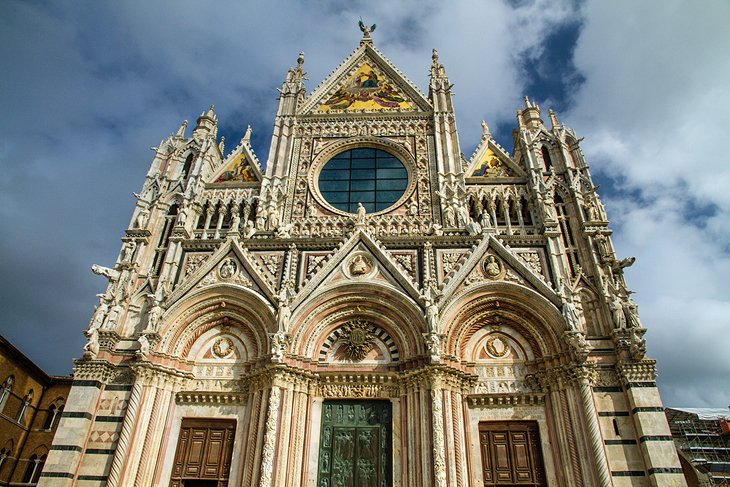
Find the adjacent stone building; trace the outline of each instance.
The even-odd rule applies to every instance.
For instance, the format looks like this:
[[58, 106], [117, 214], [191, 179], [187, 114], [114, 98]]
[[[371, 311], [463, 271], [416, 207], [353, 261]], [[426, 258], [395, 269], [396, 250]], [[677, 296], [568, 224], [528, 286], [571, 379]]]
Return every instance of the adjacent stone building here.
[[72, 382], [72, 377], [49, 376], [4, 337], [0, 336], [0, 419], [0, 486], [11, 485], [37, 485], [56, 430], [62, 415]]
[[372, 45], [371, 29], [363, 24], [360, 45], [311, 94], [306, 92], [303, 54], [283, 81], [265, 171], [250, 144], [251, 129], [230, 153], [217, 136], [217, 119], [213, 107], [199, 117], [191, 134], [184, 125], [160, 144], [137, 200], [116, 264], [93, 269], [110, 281], [91, 320], [83, 357], [76, 362], [74, 385], [40, 485], [177, 486], [538, 486], [685, 485], [655, 381], [655, 361], [645, 357], [644, 330], [623, 275], [634, 259], [615, 256], [607, 219], [574, 132], [528, 100], [518, 112], [512, 153], [499, 145], [483, 123], [481, 141], [469, 159], [461, 154], [449, 79], [435, 49], [426, 96]]

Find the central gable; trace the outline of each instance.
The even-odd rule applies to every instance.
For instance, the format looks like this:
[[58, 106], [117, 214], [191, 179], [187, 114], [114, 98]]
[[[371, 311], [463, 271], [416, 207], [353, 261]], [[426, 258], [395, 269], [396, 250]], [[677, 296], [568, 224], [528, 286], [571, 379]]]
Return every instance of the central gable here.
[[432, 109], [430, 103], [422, 93], [394, 67], [395, 66], [370, 44], [364, 43], [345, 60], [338, 68], [313, 91], [302, 107], [301, 114], [315, 114], [360, 112], [415, 111], [428, 112]]

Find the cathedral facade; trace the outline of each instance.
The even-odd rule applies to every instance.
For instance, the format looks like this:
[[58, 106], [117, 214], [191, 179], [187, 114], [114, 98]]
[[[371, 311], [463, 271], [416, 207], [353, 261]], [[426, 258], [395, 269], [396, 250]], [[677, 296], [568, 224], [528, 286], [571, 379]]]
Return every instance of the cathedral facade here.
[[213, 107], [201, 115], [190, 135], [186, 124], [160, 144], [141, 190], [116, 264], [92, 269], [110, 281], [85, 332], [89, 340], [75, 366], [75, 380], [39, 486], [299, 486], [315, 487], [657, 486], [685, 485], [656, 385], [655, 361], [645, 357], [644, 331], [623, 276], [634, 260], [615, 256], [607, 218], [574, 133], [550, 112], [545, 123], [538, 106], [528, 100], [518, 112], [512, 154], [497, 144], [483, 122], [481, 142], [468, 160], [460, 151], [449, 78], [434, 49], [427, 96], [418, 90], [374, 45], [365, 25], [359, 46], [311, 93], [305, 92], [303, 54], [282, 85], [265, 171], [250, 144], [250, 128], [234, 150], [225, 154]]

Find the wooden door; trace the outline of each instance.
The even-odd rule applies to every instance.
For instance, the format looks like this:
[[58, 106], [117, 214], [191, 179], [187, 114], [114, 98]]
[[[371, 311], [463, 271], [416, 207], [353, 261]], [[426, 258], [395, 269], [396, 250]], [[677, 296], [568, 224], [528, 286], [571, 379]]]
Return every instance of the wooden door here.
[[493, 422], [481, 422], [479, 426], [480, 436], [480, 444], [485, 487], [496, 486], [546, 486], [537, 422], [531, 421], [515, 421]]
[[391, 430], [392, 426], [391, 403], [387, 401], [327, 401], [323, 404], [317, 487], [391, 487]]
[[171, 478], [170, 487], [226, 487], [228, 482], [236, 422], [232, 420], [200, 418], [185, 418], [182, 422]]

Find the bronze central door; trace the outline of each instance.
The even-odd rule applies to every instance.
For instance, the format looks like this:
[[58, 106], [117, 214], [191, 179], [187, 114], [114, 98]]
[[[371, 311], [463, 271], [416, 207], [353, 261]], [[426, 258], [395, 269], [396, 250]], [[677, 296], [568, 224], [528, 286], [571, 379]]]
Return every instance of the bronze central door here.
[[391, 428], [392, 422], [391, 403], [387, 401], [326, 401], [323, 405], [320, 441], [318, 476], [318, 487], [391, 487]]

